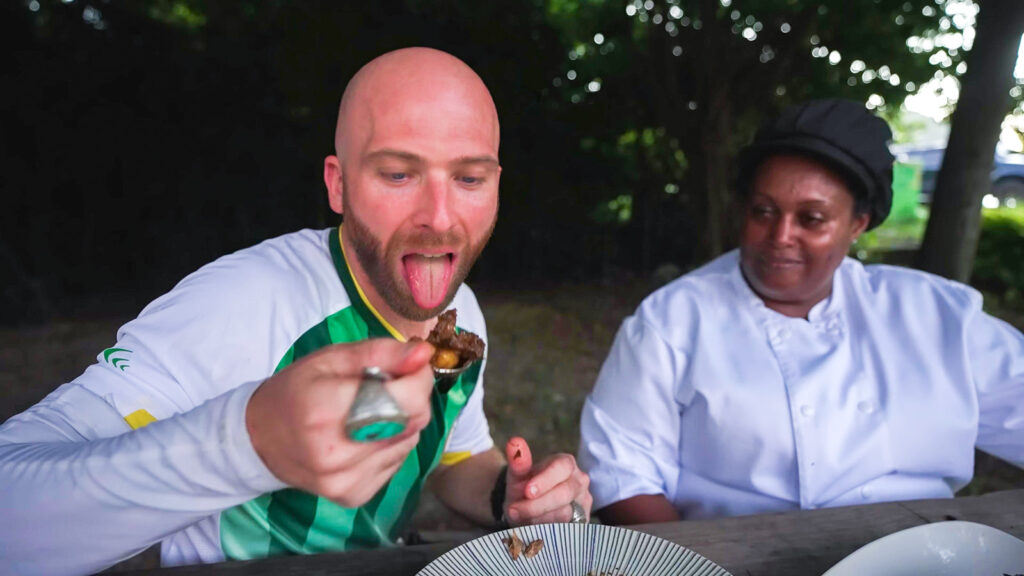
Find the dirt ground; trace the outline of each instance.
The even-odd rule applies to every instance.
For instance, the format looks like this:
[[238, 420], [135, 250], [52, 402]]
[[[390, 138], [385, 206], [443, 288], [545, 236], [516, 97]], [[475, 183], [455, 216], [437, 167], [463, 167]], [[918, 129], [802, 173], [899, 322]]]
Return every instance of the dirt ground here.
[[[495, 441], [501, 445], [514, 434], [526, 438], [537, 455], [576, 451], [578, 439], [577, 423], [583, 400], [593, 383], [621, 320], [630, 313], [653, 286], [634, 282], [604, 286], [580, 285], [521, 291], [476, 287], [488, 324], [490, 346], [486, 385], [485, 407]], [[102, 350], [114, 344], [117, 330], [130, 316], [56, 322], [45, 325], [18, 329], [0, 329], [0, 422], [32, 405], [57, 386], [78, 376]], [[978, 494], [995, 490], [1024, 487], [1024, 472], [979, 452], [975, 480], [960, 494]], [[469, 523], [449, 513], [428, 495], [415, 519], [414, 526], [423, 531], [455, 531], [471, 529]], [[122, 568], [153, 567], [156, 557], [152, 551]], [[1021, 328], [1019, 315], [1009, 319]]]

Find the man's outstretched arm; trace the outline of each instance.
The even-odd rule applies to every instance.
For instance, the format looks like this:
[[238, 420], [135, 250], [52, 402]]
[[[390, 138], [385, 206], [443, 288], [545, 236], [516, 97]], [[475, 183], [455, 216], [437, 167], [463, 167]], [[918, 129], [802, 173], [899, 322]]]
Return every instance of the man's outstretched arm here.
[[[241, 385], [190, 410], [133, 431], [105, 400], [76, 384], [64, 386], [35, 407], [0, 426], [0, 547], [0, 574], [81, 574], [95, 572], [134, 554], [201, 519], [270, 491], [291, 485], [353, 507], [366, 501], [389, 479], [418, 440], [419, 430], [430, 420], [429, 397], [433, 379], [428, 363], [431, 351], [427, 344], [405, 345], [388, 339], [329, 347], [306, 357], [264, 382]], [[363, 366], [377, 365], [399, 377], [386, 385], [410, 419], [404, 434], [376, 443], [354, 443], [344, 436], [342, 423], [354, 398]]]
[[0, 545], [0, 573], [25, 574], [89, 574], [131, 556], [163, 538], [211, 514], [283, 486], [266, 468], [253, 450], [244, 424], [245, 406], [256, 385], [243, 386], [211, 400], [189, 412], [133, 431], [103, 399], [80, 387], [68, 384], [28, 411], [11, 419], [0, 430]]

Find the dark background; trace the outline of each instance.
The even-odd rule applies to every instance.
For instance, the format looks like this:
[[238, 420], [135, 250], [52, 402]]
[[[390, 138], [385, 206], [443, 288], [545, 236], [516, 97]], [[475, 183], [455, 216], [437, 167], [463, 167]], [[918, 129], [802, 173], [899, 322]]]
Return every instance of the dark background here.
[[[732, 157], [764, 115], [803, 97], [836, 95], [860, 99], [879, 92], [895, 110], [910, 89], [936, 74], [952, 74], [964, 54], [946, 50], [953, 67], [928, 64], [932, 52], [910, 53], [905, 38], [939, 32], [943, 0], [871, 1], [872, 10], [854, 10], [841, 1], [747, 0], [740, 11], [726, 0], [618, 1], [588, 0], [498, 0], [478, 3], [448, 0], [317, 1], [10, 0], [0, 3], [0, 35], [7, 46], [0, 76], [0, 323], [23, 324], [62, 318], [135, 311], [197, 267], [221, 255], [300, 228], [330, 226], [338, 221], [327, 207], [321, 176], [323, 156], [331, 153], [337, 103], [348, 79], [363, 64], [387, 50], [420, 44], [450, 51], [476, 69], [494, 94], [502, 124], [502, 197], [498, 228], [472, 279], [476, 283], [541, 286], [561, 282], [610, 282], [659, 269], [685, 270], [732, 245]], [[900, 83], [866, 82], [847, 65], [855, 57], [902, 74]], [[833, 66], [814, 49], [843, 51], [842, 65]]]

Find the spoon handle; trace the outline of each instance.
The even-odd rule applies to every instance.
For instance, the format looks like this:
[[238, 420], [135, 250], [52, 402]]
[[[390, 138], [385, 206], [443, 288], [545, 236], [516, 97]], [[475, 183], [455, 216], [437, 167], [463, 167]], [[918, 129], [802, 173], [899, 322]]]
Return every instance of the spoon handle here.
[[408, 417], [387, 390], [384, 383], [391, 378], [378, 367], [368, 367], [364, 369], [360, 386], [345, 423], [346, 434], [353, 440], [361, 442], [372, 442], [393, 437], [401, 433], [405, 428]]

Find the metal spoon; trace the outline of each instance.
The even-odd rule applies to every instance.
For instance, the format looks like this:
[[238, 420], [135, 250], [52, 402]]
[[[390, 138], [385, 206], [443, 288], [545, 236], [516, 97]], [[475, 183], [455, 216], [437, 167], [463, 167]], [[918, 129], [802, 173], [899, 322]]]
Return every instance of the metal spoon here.
[[446, 394], [458, 379], [460, 375], [467, 371], [477, 360], [471, 360], [462, 363], [462, 365], [452, 368], [440, 368], [432, 366], [436, 382], [438, 389], [441, 394]]
[[[366, 367], [363, 372], [363, 377], [345, 423], [346, 434], [352, 439], [361, 442], [372, 442], [386, 439], [398, 435], [404, 430], [409, 417], [398, 405], [384, 385], [391, 377], [378, 367]], [[453, 368], [433, 368], [437, 389], [442, 394], [446, 394], [461, 375], [473, 365], [476, 360], [464, 362], [461, 366]]]
[[372, 442], [394, 437], [404, 430], [409, 417], [400, 407], [384, 385], [391, 377], [378, 367], [365, 367], [360, 386], [345, 423], [346, 434], [352, 439], [361, 442]]

